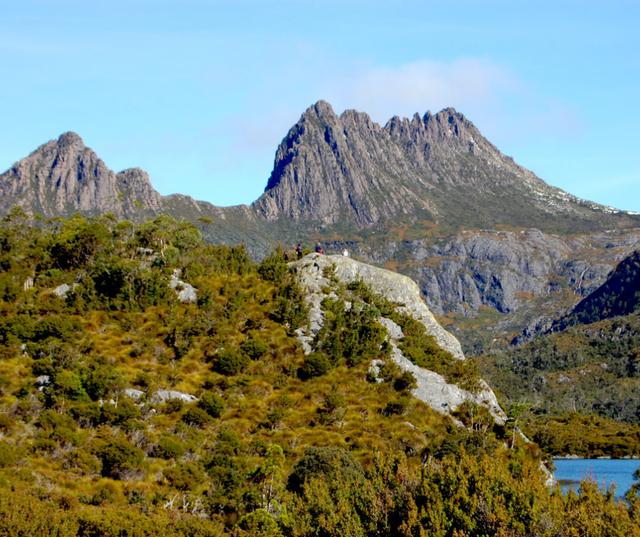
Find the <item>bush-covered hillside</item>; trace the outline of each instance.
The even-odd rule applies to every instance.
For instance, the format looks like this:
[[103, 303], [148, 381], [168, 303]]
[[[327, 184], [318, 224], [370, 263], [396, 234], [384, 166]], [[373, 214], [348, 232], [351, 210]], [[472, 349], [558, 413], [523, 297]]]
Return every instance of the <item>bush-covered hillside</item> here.
[[[640, 455], [640, 317], [638, 313], [569, 328], [562, 332], [540, 336], [526, 344], [481, 357], [479, 361], [483, 375], [500, 394], [507, 407], [514, 404], [527, 408], [523, 415], [531, 422], [523, 429], [553, 454], [571, 454], [598, 456], [606, 454], [615, 456]], [[554, 434], [540, 434], [543, 429], [547, 431], [554, 429]], [[555, 428], [554, 423], [572, 424]]]
[[[325, 333], [320, 337], [324, 350], [314, 359], [303, 355], [294, 331], [307, 322], [304, 301], [294, 275], [276, 253], [256, 266], [241, 247], [205, 245], [196, 227], [164, 217], [139, 225], [108, 218], [32, 221], [19, 211], [13, 211], [0, 226], [0, 535], [119, 536], [147, 535], [284, 536], [640, 535], [640, 498], [623, 505], [585, 483], [580, 495], [564, 496], [544, 485], [537, 448], [494, 426], [478, 406], [467, 405], [458, 412], [463, 428], [410, 397], [411, 381], [388, 366], [382, 382], [371, 381], [368, 359], [386, 356], [382, 331], [365, 316], [345, 316], [329, 303], [338, 340]], [[366, 290], [351, 289], [350, 303], [367, 302]], [[437, 362], [430, 347], [417, 352], [428, 363]]]

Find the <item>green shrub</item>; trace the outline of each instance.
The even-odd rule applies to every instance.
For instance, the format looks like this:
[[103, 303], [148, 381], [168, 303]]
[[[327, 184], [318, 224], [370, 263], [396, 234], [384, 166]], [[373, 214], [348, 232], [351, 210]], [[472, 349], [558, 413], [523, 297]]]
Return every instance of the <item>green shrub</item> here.
[[[59, 443], [69, 445], [76, 445], [79, 439], [76, 429], [76, 424], [70, 416], [65, 414], [61, 414], [53, 410], [43, 410], [40, 414], [37, 423], [41, 430], [37, 437], [42, 440], [49, 440], [55, 443]], [[49, 444], [45, 442], [41, 442], [41, 448]]]
[[399, 376], [394, 379], [393, 384], [394, 389], [401, 392], [409, 392], [417, 387], [417, 382], [414, 374], [409, 371], [404, 371]]
[[77, 337], [81, 330], [81, 326], [78, 320], [72, 317], [65, 315], [48, 315], [48, 316], [36, 322], [33, 331], [32, 339], [35, 341], [41, 341], [50, 338], [60, 339], [64, 341], [69, 341]]
[[386, 416], [401, 415], [405, 414], [409, 403], [408, 399], [404, 398], [393, 401], [390, 401], [385, 407], [382, 411], [382, 414]]
[[85, 374], [83, 381], [83, 385], [90, 398], [94, 400], [103, 399], [120, 389], [123, 385], [122, 376], [112, 366], [95, 366]]
[[124, 426], [128, 425], [131, 420], [137, 419], [140, 415], [140, 409], [137, 404], [128, 398], [123, 397], [115, 404], [109, 402], [103, 405], [101, 411], [101, 417], [103, 422], [113, 425]]
[[199, 464], [192, 462], [188, 462], [186, 463], [178, 464], [163, 471], [164, 476], [171, 486], [179, 490], [185, 491], [193, 489], [203, 482], [205, 478], [204, 472], [202, 468]]
[[157, 445], [153, 449], [152, 453], [154, 457], [165, 459], [176, 459], [183, 455], [185, 451], [184, 443], [177, 437], [172, 435], [163, 435], [158, 441]]
[[235, 375], [239, 373], [245, 368], [249, 361], [249, 359], [246, 354], [237, 349], [224, 349], [218, 352], [214, 364], [213, 368], [215, 371], [224, 375]]
[[176, 399], [170, 399], [165, 402], [162, 407], [162, 412], [166, 414], [173, 414], [179, 412], [181, 412], [184, 406], [184, 402], [180, 399], [174, 398]]
[[12, 445], [5, 441], [0, 440], [0, 468], [10, 467], [16, 464], [19, 459], [19, 451], [16, 446]]
[[335, 386], [334, 386], [329, 394], [326, 395], [321, 406], [318, 410], [319, 422], [325, 425], [330, 425], [340, 420], [344, 416], [345, 410], [345, 404], [346, 402], [344, 396], [338, 392]]
[[188, 425], [196, 427], [201, 428], [207, 425], [211, 420], [211, 416], [204, 410], [200, 408], [196, 407], [191, 407], [182, 415], [181, 420]]
[[99, 474], [101, 471], [101, 461], [93, 454], [83, 449], [78, 448], [68, 452], [65, 456], [63, 464], [63, 468], [67, 470], [77, 470], [84, 474], [90, 475]]
[[10, 432], [13, 427], [15, 423], [13, 419], [6, 413], [2, 412], [4, 413], [0, 413], [0, 432], [6, 434]]
[[98, 402], [90, 401], [79, 401], [69, 408], [68, 413], [77, 423], [80, 427], [84, 428], [95, 427], [102, 421], [102, 410]]
[[243, 531], [243, 536], [258, 537], [280, 537], [283, 535], [275, 518], [264, 509], [258, 509], [243, 516], [238, 523], [239, 528]]
[[263, 260], [258, 267], [258, 272], [264, 280], [277, 283], [284, 281], [289, 272], [289, 269], [284, 258], [284, 253], [280, 247]]
[[222, 414], [224, 410], [224, 404], [223, 399], [219, 396], [213, 393], [209, 392], [204, 392], [201, 396], [198, 402], [198, 407], [205, 411], [209, 415], [214, 418], [219, 418]]
[[328, 481], [333, 481], [336, 485], [341, 482], [360, 483], [364, 480], [364, 472], [362, 467], [349, 452], [342, 448], [336, 447], [311, 447], [306, 449], [303, 456], [295, 465], [288, 479], [288, 486], [290, 490], [301, 492], [306, 482], [314, 477], [321, 477]]
[[123, 438], [112, 438], [101, 441], [97, 447], [95, 453], [102, 463], [102, 468], [101, 472], [104, 477], [110, 477], [116, 479], [126, 479], [141, 469], [141, 466], [144, 459], [144, 454], [142, 450], [133, 445]]
[[332, 368], [332, 364], [328, 356], [322, 352], [313, 352], [305, 357], [304, 362], [300, 370], [299, 374], [302, 379], [308, 379], [324, 375]]
[[56, 395], [61, 395], [72, 400], [79, 400], [87, 398], [87, 394], [85, 390], [80, 376], [75, 372], [67, 370], [62, 370], [56, 374], [53, 383], [53, 392]]
[[243, 342], [240, 346], [241, 351], [249, 357], [250, 359], [255, 360], [262, 358], [266, 353], [269, 349], [268, 345], [265, 342], [258, 338], [249, 338]]

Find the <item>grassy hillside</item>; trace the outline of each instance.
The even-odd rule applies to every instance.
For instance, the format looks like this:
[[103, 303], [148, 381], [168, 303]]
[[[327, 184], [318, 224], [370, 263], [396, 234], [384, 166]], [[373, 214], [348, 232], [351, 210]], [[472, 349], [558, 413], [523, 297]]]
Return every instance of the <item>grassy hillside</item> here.
[[[107, 217], [32, 222], [15, 210], [0, 227], [0, 535], [185, 535], [290, 536], [477, 535], [640, 534], [640, 498], [621, 505], [586, 483], [580, 495], [563, 496], [546, 488], [539, 470], [540, 454], [535, 446], [512, 441], [511, 431], [493, 427], [481, 409], [467, 405], [458, 416], [468, 427], [460, 427], [409, 396], [410, 379], [398, 379], [391, 370], [383, 383], [370, 381], [368, 359], [385, 355], [384, 344], [364, 345], [362, 334], [379, 333], [352, 323], [338, 325], [343, 349], [366, 349], [367, 361], [330, 352], [330, 333], [321, 335], [327, 354], [335, 358], [327, 368], [313, 369], [295, 339], [295, 329], [307, 322], [304, 301], [294, 276], [277, 254], [256, 266], [242, 248], [206, 245], [194, 226], [163, 217], [137, 226]], [[194, 285], [198, 299], [181, 303], [178, 292]], [[353, 289], [350, 301], [366, 300]]]

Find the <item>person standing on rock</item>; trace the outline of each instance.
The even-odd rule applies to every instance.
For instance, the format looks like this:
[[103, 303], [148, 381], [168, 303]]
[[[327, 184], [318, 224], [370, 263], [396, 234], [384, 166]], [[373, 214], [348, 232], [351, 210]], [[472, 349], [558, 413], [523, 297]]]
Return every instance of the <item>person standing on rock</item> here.
[[324, 250], [319, 241], [316, 245], [315, 250], [315, 252], [322, 255], [323, 253], [324, 255]]
[[303, 256], [303, 251], [301, 243], [297, 243], [295, 250], [297, 257], [298, 260], [302, 258]]

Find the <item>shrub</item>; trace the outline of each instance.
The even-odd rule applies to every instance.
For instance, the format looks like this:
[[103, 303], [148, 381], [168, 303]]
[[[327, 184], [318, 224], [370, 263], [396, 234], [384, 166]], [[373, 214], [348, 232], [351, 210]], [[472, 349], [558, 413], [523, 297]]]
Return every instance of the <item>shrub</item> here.
[[153, 449], [152, 453], [154, 457], [165, 459], [174, 459], [178, 458], [184, 454], [185, 450], [184, 444], [180, 440], [178, 437], [171, 435], [164, 435], [159, 440], [157, 445]]
[[95, 452], [102, 464], [102, 476], [117, 479], [125, 479], [135, 472], [139, 470], [144, 459], [144, 453], [138, 448], [133, 445], [123, 438], [113, 438], [100, 442]]
[[237, 349], [223, 349], [217, 353], [217, 357], [214, 363], [213, 369], [217, 372], [229, 376], [238, 374], [245, 368], [249, 361], [248, 356]]
[[329, 425], [343, 418], [345, 411], [345, 399], [337, 390], [335, 386], [334, 386], [330, 393], [326, 395], [321, 406], [318, 410], [319, 420], [322, 424]]
[[382, 411], [382, 414], [386, 416], [398, 415], [402, 415], [406, 412], [408, 405], [408, 400], [403, 398], [395, 401], [390, 401], [385, 407]]
[[417, 387], [417, 382], [414, 374], [409, 371], [405, 371], [395, 378], [393, 384], [394, 389], [401, 392], [409, 392]]
[[18, 453], [16, 447], [10, 444], [5, 441], [0, 441], [0, 468], [3, 468], [15, 465], [18, 460]]
[[332, 482], [336, 485], [341, 482], [346, 483], [362, 482], [364, 478], [364, 472], [361, 466], [352, 456], [349, 452], [342, 448], [336, 447], [312, 447], [305, 450], [303, 457], [296, 463], [288, 480], [289, 489], [301, 493], [305, 483], [310, 479], [316, 477], [321, 477], [328, 481]]
[[184, 402], [180, 399], [170, 399], [166, 401], [162, 407], [162, 412], [166, 414], [171, 414], [176, 413], [182, 411], [184, 406]]
[[283, 535], [275, 518], [264, 509], [258, 509], [243, 516], [239, 521], [238, 525], [243, 532], [243, 535], [254, 537], [280, 537]]
[[80, 376], [75, 372], [67, 370], [63, 370], [56, 374], [54, 381], [54, 394], [59, 394], [72, 400], [80, 400], [87, 397], [87, 395], [82, 383]]
[[85, 389], [90, 398], [94, 400], [103, 399], [118, 389], [122, 386], [122, 380], [121, 376], [113, 367], [105, 366], [96, 366], [88, 372], [84, 378], [83, 383]]
[[185, 491], [193, 489], [203, 482], [205, 477], [203, 470], [198, 463], [191, 462], [187, 462], [168, 468], [163, 471], [163, 474], [171, 486], [179, 490]]
[[284, 253], [281, 248], [279, 248], [263, 260], [258, 267], [258, 272], [264, 280], [277, 283], [284, 281], [289, 271], [287, 264], [284, 258]]
[[[42, 430], [39, 434], [39, 439], [43, 440], [47, 439], [56, 442], [74, 445], [78, 443], [78, 436], [76, 430], [76, 424], [70, 416], [58, 413], [53, 410], [45, 410], [40, 413], [37, 423]], [[47, 443], [41, 443], [41, 446], [45, 446]]]
[[329, 357], [325, 353], [319, 352], [313, 352], [306, 356], [303, 364], [300, 370], [300, 377], [304, 379], [308, 379], [326, 374], [332, 367]]
[[41, 341], [50, 338], [60, 339], [64, 341], [68, 341], [74, 338], [81, 330], [81, 326], [77, 319], [64, 315], [49, 315], [36, 323], [33, 332], [32, 339], [35, 341]]
[[265, 342], [258, 338], [249, 338], [243, 342], [240, 346], [241, 351], [247, 355], [250, 359], [255, 360], [260, 359], [269, 349], [268, 345]]
[[101, 419], [102, 410], [98, 402], [90, 401], [82, 401], [76, 403], [70, 407], [68, 413], [77, 423], [80, 427], [85, 428], [94, 427], [100, 423]]
[[67, 470], [72, 469], [77, 470], [85, 474], [99, 474], [101, 470], [101, 462], [96, 456], [82, 449], [74, 449], [66, 454], [63, 464], [63, 468]]
[[107, 403], [103, 405], [101, 415], [102, 421], [103, 421], [112, 425], [127, 425], [130, 421], [140, 417], [140, 409], [133, 401], [125, 397], [119, 400], [117, 404]]
[[187, 410], [182, 416], [182, 421], [188, 425], [196, 427], [201, 428], [208, 424], [211, 420], [210, 415], [205, 411], [200, 408], [196, 407], [192, 407]]
[[224, 403], [222, 398], [215, 394], [210, 392], [206, 392], [202, 394], [198, 403], [198, 407], [205, 411], [208, 415], [214, 418], [219, 418], [222, 414], [224, 410]]
[[0, 413], [0, 432], [6, 434], [10, 432], [14, 425], [14, 421], [8, 414], [4, 413]]

